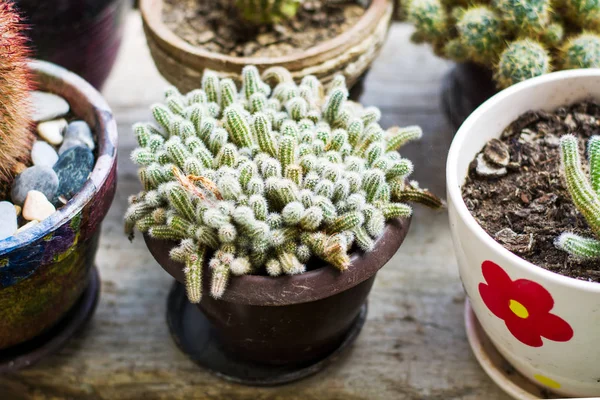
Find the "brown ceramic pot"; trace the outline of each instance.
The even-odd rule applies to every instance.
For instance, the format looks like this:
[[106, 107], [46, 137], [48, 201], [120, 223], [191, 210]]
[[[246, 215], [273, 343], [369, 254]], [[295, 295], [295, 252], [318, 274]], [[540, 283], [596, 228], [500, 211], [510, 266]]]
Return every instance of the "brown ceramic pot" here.
[[[376, 274], [396, 252], [406, 236], [411, 219], [389, 221], [383, 236], [377, 240], [375, 250], [368, 253], [356, 252], [352, 257], [352, 263], [348, 270], [342, 273], [326, 265], [300, 275], [280, 277], [272, 277], [251, 275], [232, 278], [222, 298], [218, 301], [206, 294], [198, 306], [214, 325], [225, 349], [235, 357], [258, 363], [277, 365], [298, 365], [319, 359], [330, 353], [339, 346], [355, 321], [372, 287]], [[146, 235], [145, 240], [150, 251], [159, 264], [179, 282], [184, 282], [183, 265], [170, 259], [169, 252], [176, 243], [153, 239]], [[204, 293], [209, 293], [210, 269], [205, 265]]]
[[498, 92], [496, 85], [492, 77], [492, 71], [486, 67], [473, 63], [459, 63], [454, 66], [444, 78], [442, 93], [442, 108], [447, 118], [456, 131], [471, 113], [484, 102]]
[[325, 41], [299, 53], [278, 57], [237, 57], [209, 51], [201, 47], [189, 44], [169, 29], [162, 21], [163, 0], [140, 0], [140, 8], [144, 24], [144, 29], [151, 54], [160, 73], [181, 91], [186, 92], [197, 88], [204, 69], [209, 69], [217, 72], [223, 77], [230, 77], [238, 81], [243, 66], [254, 65], [261, 70], [274, 66], [282, 66], [289, 70], [294, 78], [299, 79], [308, 74], [316, 75], [325, 85], [337, 74], [344, 74], [350, 89], [368, 69], [379, 53], [387, 35], [392, 15], [393, 5], [389, 0], [372, 0], [363, 17], [351, 28], [335, 38]]
[[79, 299], [89, 282], [99, 239], [101, 223], [109, 209], [115, 193], [116, 175], [117, 129], [110, 109], [100, 94], [88, 83], [76, 75], [58, 66], [46, 62], [36, 61], [30, 64], [38, 89], [60, 95], [70, 104], [72, 113], [78, 118], [85, 120], [91, 127], [96, 140], [96, 162], [90, 177], [79, 192], [64, 206], [40, 223], [18, 234], [0, 241], [0, 350], [20, 344], [41, 334], [57, 324]]

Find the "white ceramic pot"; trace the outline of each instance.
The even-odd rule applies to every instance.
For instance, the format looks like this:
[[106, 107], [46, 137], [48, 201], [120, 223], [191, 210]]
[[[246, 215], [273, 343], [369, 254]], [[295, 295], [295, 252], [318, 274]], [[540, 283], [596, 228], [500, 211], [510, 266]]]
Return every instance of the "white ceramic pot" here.
[[513, 86], [499, 93], [480, 106], [463, 124], [453, 140], [447, 162], [447, 192], [450, 224], [462, 282], [476, 315], [485, 331], [502, 355], [525, 376], [559, 394], [571, 396], [600, 396], [600, 284], [582, 281], [556, 274], [528, 262], [507, 250], [486, 233], [469, 212], [461, 196], [461, 188], [467, 174], [469, 164], [490, 138], [498, 138], [506, 127], [526, 111], [540, 109], [548, 111], [589, 98], [600, 100], [600, 68], [557, 72], [529, 80]]

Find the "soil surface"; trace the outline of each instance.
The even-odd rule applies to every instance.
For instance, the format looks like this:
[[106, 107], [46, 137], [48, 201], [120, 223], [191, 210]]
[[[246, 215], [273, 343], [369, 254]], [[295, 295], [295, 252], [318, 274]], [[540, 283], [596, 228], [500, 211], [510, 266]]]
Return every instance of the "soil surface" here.
[[274, 57], [287, 55], [302, 51], [339, 35], [357, 23], [366, 10], [355, 2], [336, 3], [323, 1], [307, 0], [299, 8], [295, 17], [288, 21], [270, 26], [253, 26], [245, 22], [240, 18], [234, 2], [226, 0], [164, 0], [163, 21], [172, 31], [190, 44], [203, 47], [207, 50], [233, 56]]
[[[526, 113], [506, 128], [500, 140], [492, 139], [472, 163], [462, 193], [468, 209], [488, 234], [509, 250], [534, 264], [563, 275], [583, 280], [600, 282], [600, 261], [580, 261], [572, 258], [554, 246], [554, 241], [562, 232], [569, 231], [590, 237], [594, 237], [585, 220], [575, 207], [566, 188], [560, 168], [559, 137], [570, 132], [580, 138], [580, 150], [582, 157], [587, 157], [585, 150], [588, 138], [593, 135], [600, 135], [600, 104], [592, 102], [583, 102], [551, 112], [535, 111]], [[587, 162], [582, 163], [587, 169]]]

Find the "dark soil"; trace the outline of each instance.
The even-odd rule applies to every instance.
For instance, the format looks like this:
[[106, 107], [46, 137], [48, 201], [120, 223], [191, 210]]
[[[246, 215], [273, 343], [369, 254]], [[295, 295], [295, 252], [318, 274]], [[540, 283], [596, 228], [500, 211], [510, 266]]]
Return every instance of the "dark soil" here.
[[[583, 102], [551, 112], [535, 111], [526, 113], [506, 128], [500, 140], [491, 140], [481, 153], [486, 165], [492, 169], [494, 174], [503, 176], [481, 176], [483, 171], [477, 172], [477, 159], [472, 162], [462, 193], [468, 209], [487, 233], [506, 248], [529, 262], [563, 275], [583, 280], [600, 282], [600, 261], [576, 261], [554, 246], [554, 241], [562, 232], [569, 231], [590, 237], [594, 237], [585, 220], [574, 206], [565, 185], [560, 168], [559, 137], [570, 132], [580, 138], [580, 152], [584, 158], [588, 138], [593, 135], [600, 135], [600, 103]], [[507, 170], [502, 171], [503, 164]]]
[[210, 51], [233, 56], [275, 57], [287, 55], [302, 51], [339, 35], [357, 23], [364, 13], [364, 9], [355, 2], [339, 3], [335, 4], [316, 0], [307, 0], [300, 6], [295, 18], [272, 26], [253, 26], [241, 20], [233, 2], [226, 0], [164, 0], [163, 19], [166, 25], [177, 35], [194, 46], [200, 46]]

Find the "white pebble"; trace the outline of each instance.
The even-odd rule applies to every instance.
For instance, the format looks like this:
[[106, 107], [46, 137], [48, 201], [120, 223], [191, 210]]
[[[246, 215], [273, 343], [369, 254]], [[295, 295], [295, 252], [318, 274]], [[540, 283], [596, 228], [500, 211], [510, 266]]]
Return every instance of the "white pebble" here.
[[31, 156], [34, 165], [53, 167], [58, 159], [58, 155], [54, 148], [45, 141], [36, 141], [32, 147]]
[[32, 91], [30, 94], [33, 107], [31, 118], [35, 122], [50, 120], [66, 115], [70, 109], [68, 102], [63, 98], [52, 93], [37, 91]]
[[18, 228], [17, 217], [17, 213], [15, 208], [13, 204], [7, 201], [0, 201], [0, 240], [2, 240], [12, 236], [16, 232]]
[[58, 119], [56, 120], [48, 121], [38, 124], [37, 129], [39, 136], [52, 145], [58, 145], [62, 143], [63, 139], [63, 133], [67, 126], [67, 121], [64, 119]]
[[36, 190], [32, 190], [28, 192], [22, 211], [23, 218], [29, 221], [35, 220], [39, 221], [43, 220], [52, 214], [56, 211], [55, 207], [48, 200], [44, 194]]

